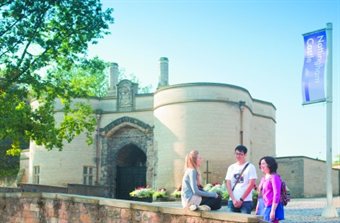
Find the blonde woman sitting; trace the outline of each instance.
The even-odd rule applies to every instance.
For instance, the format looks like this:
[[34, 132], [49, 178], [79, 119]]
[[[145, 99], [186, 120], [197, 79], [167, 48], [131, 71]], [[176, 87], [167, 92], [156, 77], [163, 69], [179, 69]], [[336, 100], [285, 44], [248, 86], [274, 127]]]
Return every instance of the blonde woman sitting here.
[[201, 177], [199, 169], [200, 165], [201, 165], [202, 159], [198, 151], [194, 150], [186, 155], [185, 162], [185, 172], [182, 181], [181, 199], [183, 208], [188, 208], [193, 211], [196, 210], [208, 211], [211, 210], [216, 210], [221, 208], [221, 197], [215, 192], [209, 192], [201, 190], [200, 187], [202, 188], [201, 183]]

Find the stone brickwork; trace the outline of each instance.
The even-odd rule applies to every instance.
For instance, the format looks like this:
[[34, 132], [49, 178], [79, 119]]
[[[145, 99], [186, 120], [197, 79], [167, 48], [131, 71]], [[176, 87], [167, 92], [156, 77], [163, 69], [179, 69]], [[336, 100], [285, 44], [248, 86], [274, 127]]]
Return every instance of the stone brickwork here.
[[[277, 157], [278, 167], [278, 171], [279, 173], [287, 183], [291, 193], [292, 197], [300, 198], [301, 197], [320, 197], [326, 195], [326, 162], [321, 160], [314, 159], [302, 156], [294, 156], [290, 157]], [[340, 169], [332, 169], [332, 183], [333, 195], [339, 195], [340, 193], [339, 187], [340, 181]]]
[[18, 184], [17, 187], [0, 187], [0, 193], [24, 192], [46, 193], [57, 193], [68, 194], [81, 195], [90, 196], [105, 197], [109, 197], [108, 194], [108, 187], [100, 186], [93, 186], [81, 184], [68, 184], [67, 187], [59, 187], [51, 186], [36, 184]]
[[[146, 184], [156, 189], [165, 187], [170, 193], [180, 186], [183, 173], [185, 155], [193, 149], [198, 150], [204, 159], [201, 169], [203, 182], [220, 183], [224, 180], [228, 165], [235, 163], [234, 149], [237, 144], [244, 144], [249, 148], [247, 159], [256, 165], [261, 157], [265, 155], [276, 156], [276, 107], [271, 103], [253, 98], [247, 89], [237, 86], [220, 83], [191, 83], [168, 85], [168, 62], [167, 58], [161, 58], [161, 64], [162, 76], [160, 80], [160, 86], [154, 93], [142, 94], [137, 93], [137, 85], [128, 80], [123, 80], [117, 84], [118, 64], [113, 64], [111, 78], [110, 93], [107, 97], [86, 99], [74, 99], [74, 102], [87, 102], [91, 104], [94, 111], [102, 111], [93, 114], [98, 120], [97, 126], [100, 133], [99, 141], [96, 141], [97, 132], [93, 132], [93, 137], [97, 143], [87, 146], [85, 134], [80, 135], [70, 143], [65, 144], [63, 151], [49, 151], [31, 142], [29, 151], [22, 152], [21, 166], [19, 182], [24, 183], [33, 183], [34, 166], [39, 167], [39, 184], [67, 187], [68, 184], [84, 184], [84, 168], [92, 168], [94, 179], [98, 180], [100, 186], [109, 187], [111, 197], [115, 197], [117, 164], [117, 155], [122, 154], [122, 150], [131, 145], [145, 161], [146, 173]], [[292, 190], [292, 195], [297, 197], [312, 196], [319, 196], [325, 194], [323, 164], [312, 159], [302, 158], [279, 159], [279, 171], [288, 183]], [[63, 107], [61, 101], [56, 101], [55, 117], [57, 122], [63, 118]], [[335, 194], [339, 194], [339, 172], [333, 172], [333, 190]], [[207, 161], [209, 165], [209, 171], [206, 175]], [[257, 168], [259, 177], [263, 174]], [[38, 106], [37, 102], [31, 105]]]
[[30, 161], [30, 168], [26, 171], [29, 175], [29, 181], [24, 183], [36, 183], [33, 179], [33, 170], [34, 166], [40, 166], [39, 180], [39, 184], [45, 185], [60, 186], [67, 186], [67, 184], [83, 184], [83, 166], [89, 166], [95, 168], [95, 145], [90, 145], [90, 146], [86, 144], [86, 136], [83, 134], [73, 140], [71, 143], [67, 144], [62, 151], [54, 150], [48, 151], [44, 148], [40, 146], [36, 146], [33, 142], [30, 146], [31, 147], [29, 156], [31, 160]]
[[167, 222], [190, 223], [225, 223], [262, 222], [259, 218], [253, 215], [216, 212], [212, 211], [208, 212], [193, 212], [176, 207], [158, 206], [141, 202], [130, 202], [119, 200], [90, 197], [75, 196], [59, 194], [39, 193], [0, 193], [0, 222], [14, 222], [37, 223], [66, 223], [70, 222], [75, 223], [163, 223]]
[[111, 123], [101, 130], [102, 139], [106, 139], [101, 141], [102, 147], [102, 156], [101, 170], [102, 176], [100, 180], [101, 184], [107, 186], [112, 189], [110, 190], [111, 197], [116, 197], [115, 195], [116, 183], [117, 153], [126, 145], [132, 144], [137, 146], [139, 148], [146, 154], [147, 160], [146, 166], [147, 168], [146, 177], [147, 185], [151, 185], [153, 181], [154, 173], [154, 167], [155, 157], [153, 153], [153, 134], [152, 127], [137, 119], [129, 117], [123, 117], [118, 119]]
[[[97, 132], [92, 133], [95, 143], [87, 146], [85, 135], [81, 135], [65, 146], [63, 151], [50, 151], [31, 143], [30, 150], [27, 154], [29, 158], [28, 176], [28, 182], [22, 183], [33, 183], [34, 166], [39, 167], [40, 184], [59, 186], [65, 186], [69, 184], [85, 184], [84, 169], [90, 168], [94, 174], [92, 178], [98, 180], [98, 184], [110, 188], [110, 197], [117, 197], [115, 193], [118, 187], [117, 173], [122, 165], [117, 166], [117, 159], [129, 160], [124, 156], [124, 150], [137, 151], [136, 153], [131, 152], [129, 156], [136, 154], [146, 158], [143, 164], [146, 168], [146, 184], [156, 189], [165, 188], [170, 192], [180, 186], [183, 174], [185, 154], [194, 149], [200, 152], [205, 161], [208, 161], [209, 170], [206, 175], [207, 162], [203, 163], [201, 167], [203, 182], [220, 183], [224, 180], [228, 166], [235, 162], [234, 149], [237, 144], [245, 144], [249, 150], [247, 159], [256, 164], [261, 156], [270, 154], [275, 155], [275, 144], [276, 108], [272, 103], [254, 99], [246, 89], [233, 85], [217, 83], [192, 83], [162, 86], [151, 94], [138, 94], [133, 83], [127, 79], [118, 83], [117, 96], [112, 95], [98, 99], [93, 98], [88, 101], [98, 113], [94, 113], [97, 119]], [[61, 103], [57, 103], [55, 119], [60, 120], [63, 116]]]
[[[209, 161], [210, 174], [208, 181], [205, 173], [207, 164], [203, 163], [201, 167], [203, 182], [217, 182], [221, 183], [224, 180], [228, 166], [235, 162], [234, 151], [235, 146], [239, 144], [245, 144], [249, 149], [248, 160], [257, 163], [259, 155], [268, 154], [275, 154], [275, 107], [270, 103], [257, 100], [253, 100], [248, 91], [239, 87], [225, 84], [209, 83], [190, 83], [188, 84], [181, 84], [165, 87], [157, 91], [154, 96], [154, 113], [155, 120], [154, 125], [155, 147], [160, 165], [157, 166], [157, 171], [156, 186], [164, 187], [173, 189], [180, 186], [183, 173], [185, 155], [193, 149], [198, 150], [206, 162]], [[169, 175], [169, 169], [177, 170]]]

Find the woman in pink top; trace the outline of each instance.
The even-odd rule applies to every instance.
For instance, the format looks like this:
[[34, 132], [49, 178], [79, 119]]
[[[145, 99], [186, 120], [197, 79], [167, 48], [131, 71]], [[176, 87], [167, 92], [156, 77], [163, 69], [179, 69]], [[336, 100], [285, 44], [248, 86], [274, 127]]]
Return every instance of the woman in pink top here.
[[265, 207], [261, 214], [265, 221], [274, 222], [276, 223], [284, 219], [284, 212], [282, 203], [280, 203], [281, 189], [281, 180], [280, 176], [276, 173], [278, 166], [277, 162], [274, 158], [269, 156], [265, 156], [260, 159], [259, 164], [261, 170], [264, 174], [259, 185], [262, 190], [261, 191]]

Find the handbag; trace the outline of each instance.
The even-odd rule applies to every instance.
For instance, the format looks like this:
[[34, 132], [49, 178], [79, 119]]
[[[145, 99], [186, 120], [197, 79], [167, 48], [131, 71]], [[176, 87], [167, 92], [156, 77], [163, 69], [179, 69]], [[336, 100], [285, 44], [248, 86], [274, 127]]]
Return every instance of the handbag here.
[[239, 181], [243, 173], [249, 164], [249, 161], [244, 167], [241, 172], [239, 176], [236, 181], [236, 182], [232, 188], [232, 192], [237, 184], [238, 182], [239, 184]]

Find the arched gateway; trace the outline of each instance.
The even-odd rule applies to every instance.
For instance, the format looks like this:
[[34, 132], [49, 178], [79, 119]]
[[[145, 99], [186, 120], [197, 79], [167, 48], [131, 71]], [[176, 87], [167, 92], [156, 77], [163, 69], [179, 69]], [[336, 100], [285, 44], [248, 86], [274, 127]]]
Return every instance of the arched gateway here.
[[130, 144], [120, 149], [117, 154], [116, 159], [117, 172], [116, 183], [116, 198], [121, 199], [129, 199], [129, 193], [137, 187], [146, 185], [146, 156], [144, 152], [140, 150], [137, 146]]
[[101, 143], [102, 147], [101, 158], [101, 174], [100, 183], [109, 187], [110, 197], [125, 199], [129, 199], [129, 193], [136, 187], [141, 186], [152, 185], [154, 173], [154, 162], [155, 164], [153, 153], [153, 128], [137, 119], [129, 117], [122, 117], [112, 122], [101, 130]]
[[[168, 58], [160, 58], [160, 78], [158, 88], [152, 93], [144, 93], [138, 92], [138, 84], [126, 79], [118, 82], [119, 73], [118, 64], [111, 64], [110, 73], [110, 84], [107, 96], [99, 98], [81, 99], [75, 99], [92, 105], [97, 124], [97, 131], [93, 132], [94, 145], [87, 145], [86, 134], [81, 134], [70, 143], [66, 143], [62, 152], [54, 150], [49, 151], [33, 142], [30, 143], [30, 148], [21, 161], [21, 167], [27, 174], [28, 183], [66, 187], [70, 184], [80, 184], [81, 188], [94, 188], [91, 186], [99, 186], [105, 195], [114, 198], [126, 198], [131, 187], [138, 186], [144, 182], [155, 189], [166, 188], [170, 193], [180, 186], [183, 174], [185, 155], [193, 149], [197, 149], [209, 164], [209, 170], [204, 162], [201, 168], [202, 173], [206, 172], [210, 175], [202, 174], [203, 182], [223, 182], [227, 166], [234, 162], [234, 149], [237, 144], [245, 144], [249, 150], [248, 161], [255, 162], [265, 155], [275, 156], [276, 114], [276, 107], [271, 103], [253, 98], [247, 90], [241, 87], [223, 83], [187, 83], [171, 85], [168, 82]], [[55, 109], [56, 122], [62, 121], [64, 114], [64, 105], [56, 100]], [[132, 179], [126, 183], [124, 179]]]

